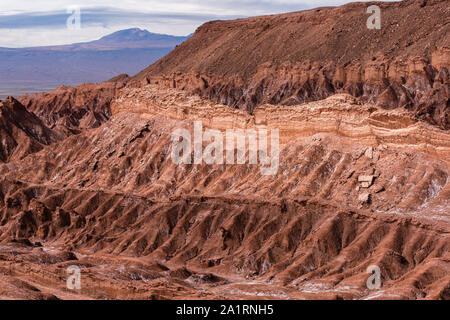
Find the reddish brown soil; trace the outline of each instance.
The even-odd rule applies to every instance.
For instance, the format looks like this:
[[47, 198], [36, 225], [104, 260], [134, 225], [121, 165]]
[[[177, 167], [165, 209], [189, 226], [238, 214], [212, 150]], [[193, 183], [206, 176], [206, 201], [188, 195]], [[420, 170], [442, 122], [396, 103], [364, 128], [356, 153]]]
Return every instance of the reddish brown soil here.
[[[423, 0], [381, 4], [383, 24], [380, 32], [365, 29], [367, 3], [226, 22], [210, 22], [199, 28], [192, 38], [156, 64], [131, 79], [123, 75], [102, 84], [86, 84], [75, 88], [61, 87], [51, 93], [20, 97], [20, 103], [11, 98], [0, 105], [0, 299], [450, 299], [450, 175], [448, 2]], [[280, 167], [275, 176], [263, 176], [257, 165], [175, 165], [170, 157], [172, 131], [180, 127], [192, 131], [194, 121], [201, 121], [206, 129], [278, 129], [280, 134]], [[82, 267], [81, 290], [66, 289], [66, 269], [73, 264]], [[366, 283], [370, 264], [381, 268], [382, 286], [380, 290], [368, 290]]]

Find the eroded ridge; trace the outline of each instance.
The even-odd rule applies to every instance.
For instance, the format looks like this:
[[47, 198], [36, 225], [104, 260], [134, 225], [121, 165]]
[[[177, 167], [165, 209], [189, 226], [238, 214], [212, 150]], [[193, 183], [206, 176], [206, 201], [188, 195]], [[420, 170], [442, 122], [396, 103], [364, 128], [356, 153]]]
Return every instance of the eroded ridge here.
[[[26, 157], [0, 166], [0, 266], [2, 281], [0, 296], [7, 298], [176, 298], [401, 298], [412, 299], [449, 298], [449, 263], [450, 199], [448, 151], [449, 137], [447, 132], [416, 120], [400, 110], [389, 111], [358, 103], [347, 95], [335, 96], [323, 101], [287, 107], [265, 105], [251, 115], [181, 91], [151, 85], [141, 89], [125, 88], [112, 104], [112, 118], [99, 127], [84, 131]], [[256, 165], [199, 165], [175, 164], [171, 158], [172, 144], [171, 135], [177, 127], [193, 131], [193, 121], [203, 121], [205, 128], [278, 128], [280, 132], [280, 166], [275, 176], [263, 176]], [[72, 264], [83, 266], [83, 288], [77, 295], [65, 288], [65, 269]], [[383, 288], [375, 293], [366, 288], [366, 270], [369, 265], [379, 265], [382, 271]]]

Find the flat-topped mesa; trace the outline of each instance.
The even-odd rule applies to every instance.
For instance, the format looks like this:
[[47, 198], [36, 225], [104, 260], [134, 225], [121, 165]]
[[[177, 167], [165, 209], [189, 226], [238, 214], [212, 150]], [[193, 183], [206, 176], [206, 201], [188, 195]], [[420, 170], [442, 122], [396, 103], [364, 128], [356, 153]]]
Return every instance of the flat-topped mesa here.
[[219, 102], [253, 112], [256, 107], [268, 103], [272, 104], [291, 105], [323, 99], [337, 93], [348, 93], [362, 100], [389, 109], [403, 107], [412, 112], [417, 119], [422, 119], [446, 129], [450, 128], [450, 109], [448, 105], [450, 94], [449, 70], [450, 66], [450, 31], [448, 2], [442, 0], [429, 1], [406, 1], [391, 3], [377, 3], [382, 13], [382, 26], [380, 30], [369, 30], [366, 25], [369, 16], [366, 12], [367, 3], [354, 3], [334, 8], [323, 8], [286, 14], [250, 18], [231, 21], [212, 21], [201, 26], [192, 37], [169, 54], [136, 76], [130, 84], [138, 85], [152, 83], [191, 91]]

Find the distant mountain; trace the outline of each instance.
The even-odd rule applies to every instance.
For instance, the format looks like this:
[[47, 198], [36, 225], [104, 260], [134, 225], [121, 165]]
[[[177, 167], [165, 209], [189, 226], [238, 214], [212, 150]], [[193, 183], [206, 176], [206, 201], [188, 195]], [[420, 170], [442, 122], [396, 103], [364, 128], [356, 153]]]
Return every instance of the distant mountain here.
[[101, 47], [118, 47], [123, 46], [123, 43], [127, 43], [128, 47], [139, 48], [173, 47], [186, 40], [189, 36], [185, 37], [173, 36], [168, 35], [151, 33], [146, 30], [136, 29], [131, 29], [119, 31], [104, 37], [99, 40], [88, 43], [86, 45]]
[[67, 45], [24, 48], [0, 48], [0, 99], [10, 95], [18, 95], [35, 92], [48, 91], [62, 84], [67, 85], [75, 85], [86, 82], [99, 82], [124, 73], [132, 75], [153, 63], [168, 53], [176, 46], [186, 40], [189, 36], [183, 37], [152, 33], [146, 30], [133, 28], [116, 32], [94, 41]]
[[135, 48], [172, 48], [186, 40], [189, 36], [186, 37], [152, 33], [148, 31], [136, 28], [129, 29], [118, 31], [94, 41], [67, 45], [38, 47], [30, 48], [24, 48], [27, 49], [48, 51], [46, 50], [57, 51], [79, 51], [102, 50], [113, 50]]

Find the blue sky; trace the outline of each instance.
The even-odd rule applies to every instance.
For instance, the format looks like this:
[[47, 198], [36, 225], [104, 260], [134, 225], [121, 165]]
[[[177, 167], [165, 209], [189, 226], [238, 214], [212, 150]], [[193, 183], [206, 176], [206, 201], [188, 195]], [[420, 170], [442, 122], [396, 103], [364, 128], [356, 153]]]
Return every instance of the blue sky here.
[[[0, 0], [0, 47], [19, 47], [66, 44], [94, 40], [118, 30], [137, 27], [157, 33], [162, 33], [176, 35], [186, 35], [194, 32], [197, 27], [208, 20], [227, 19], [301, 10], [322, 6], [332, 6], [344, 4], [351, 1], [339, 0], [274, 0], [270, 1], [260, 0], [223, 0], [219, 1], [203, 0], [122, 0], [118, 1], [104, 0]], [[80, 7], [81, 17], [81, 29], [72, 30], [67, 28], [66, 22], [70, 15], [67, 10], [72, 6]]]

